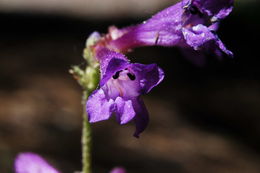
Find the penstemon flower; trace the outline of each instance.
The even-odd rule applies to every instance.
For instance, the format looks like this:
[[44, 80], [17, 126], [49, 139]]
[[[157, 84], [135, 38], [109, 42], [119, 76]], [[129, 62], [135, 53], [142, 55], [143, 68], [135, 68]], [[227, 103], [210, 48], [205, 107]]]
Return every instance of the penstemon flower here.
[[134, 63], [130, 63], [129, 61], [123, 54], [112, 51], [106, 48], [101, 48], [96, 51], [96, 59], [100, 62], [101, 76], [100, 84], [99, 89], [95, 90], [90, 96], [87, 102], [87, 110], [89, 118], [89, 122], [93, 123], [96, 122], [109, 119], [112, 115], [112, 113], [115, 113], [117, 121], [121, 124], [125, 124], [134, 119], [136, 126], [136, 130], [134, 134], [135, 137], [138, 137], [141, 132], [145, 129], [148, 123], [148, 113], [142, 100], [140, 96], [147, 93], [154, 87], [160, 83], [164, 79], [164, 74], [162, 70], [155, 64], [146, 65], [142, 64]]
[[223, 53], [232, 56], [232, 52], [227, 49], [216, 34], [220, 20], [225, 18], [233, 10], [233, 0], [183, 0], [183, 1], [163, 10], [141, 24], [120, 29], [114, 27], [110, 27], [109, 32], [101, 41], [104, 44], [109, 48], [119, 52], [124, 52], [130, 49], [142, 46], [153, 46], [157, 45], [162, 46], [177, 46], [183, 48], [191, 48], [194, 50], [213, 51], [218, 56], [222, 56]]

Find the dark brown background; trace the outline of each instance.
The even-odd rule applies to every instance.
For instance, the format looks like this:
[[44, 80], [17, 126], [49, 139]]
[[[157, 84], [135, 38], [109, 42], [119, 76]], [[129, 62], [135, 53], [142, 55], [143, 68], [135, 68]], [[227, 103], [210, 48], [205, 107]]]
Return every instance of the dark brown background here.
[[[221, 62], [209, 56], [206, 66], [200, 67], [195, 66], [183, 57], [177, 48], [140, 48], [128, 55], [134, 62], [151, 63], [157, 62], [166, 72], [165, 80], [148, 95], [143, 97], [151, 117], [150, 125], [138, 140], [132, 137], [134, 130], [134, 124], [120, 126], [113, 120], [93, 124], [93, 173], [105, 173], [115, 166], [123, 166], [131, 173], [157, 173], [161, 172], [176, 173], [260, 173], [260, 126], [260, 122], [259, 39], [259, 3], [252, 1], [245, 2], [239, 1], [230, 17], [223, 21], [219, 31], [219, 36], [235, 55], [234, 59], [226, 58]], [[12, 173], [13, 159], [18, 152], [31, 151], [41, 154], [64, 173], [70, 173], [81, 168], [80, 160], [81, 106], [81, 89], [67, 72], [71, 65], [80, 64], [82, 60], [81, 56], [87, 36], [94, 30], [105, 32], [109, 25], [125, 26], [140, 22], [149, 16], [152, 10], [138, 18], [137, 15], [119, 15], [104, 18], [90, 15], [84, 15], [80, 17], [50, 13], [19, 11], [1, 11], [0, 16], [1, 25], [0, 30], [0, 173]], [[153, 8], [159, 9], [163, 6]]]

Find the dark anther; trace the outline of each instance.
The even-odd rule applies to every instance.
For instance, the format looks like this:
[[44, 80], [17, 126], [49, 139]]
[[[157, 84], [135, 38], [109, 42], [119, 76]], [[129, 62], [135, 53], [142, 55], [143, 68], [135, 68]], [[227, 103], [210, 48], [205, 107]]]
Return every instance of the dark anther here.
[[112, 77], [114, 78], [112, 79], [116, 79], [119, 78], [119, 75], [121, 71], [117, 71]]
[[192, 5], [188, 8], [188, 9], [191, 14], [195, 15], [199, 15], [199, 17], [203, 17], [203, 13], [201, 13], [197, 7]]
[[189, 10], [191, 14], [195, 14], [194, 15], [199, 13], [199, 11], [197, 7], [195, 6], [190, 6]]
[[127, 72], [127, 76], [128, 76], [130, 80], [135, 80], [136, 78], [134, 74], [128, 73]]

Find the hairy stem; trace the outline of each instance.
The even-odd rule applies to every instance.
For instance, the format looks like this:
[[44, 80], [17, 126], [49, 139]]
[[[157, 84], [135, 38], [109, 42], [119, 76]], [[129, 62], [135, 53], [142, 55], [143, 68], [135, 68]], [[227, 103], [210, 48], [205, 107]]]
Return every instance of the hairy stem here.
[[87, 96], [84, 92], [83, 104], [82, 102], [83, 108], [83, 118], [82, 135], [82, 167], [82, 173], [91, 173], [91, 132], [90, 123], [88, 121], [86, 109], [85, 105]]

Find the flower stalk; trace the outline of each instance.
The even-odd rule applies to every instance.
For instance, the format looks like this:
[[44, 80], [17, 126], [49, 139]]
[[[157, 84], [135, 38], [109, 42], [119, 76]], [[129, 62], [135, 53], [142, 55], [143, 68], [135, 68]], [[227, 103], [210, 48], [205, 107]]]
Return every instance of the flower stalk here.
[[[82, 146], [82, 173], [91, 173], [91, 139], [92, 137], [90, 123], [88, 122], [86, 110], [85, 105], [86, 100], [83, 97], [83, 117], [82, 132], [82, 136], [81, 140]], [[82, 94], [85, 96], [87, 96], [87, 94]]]

